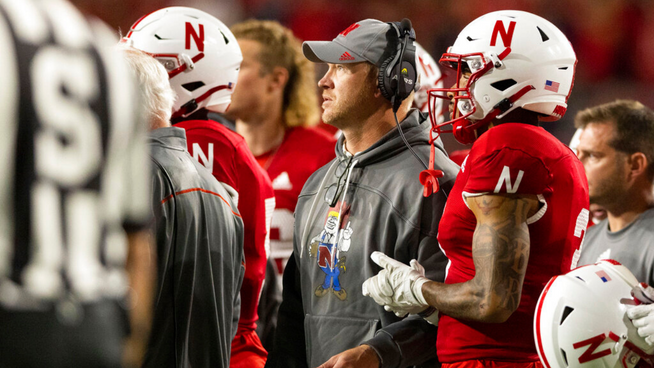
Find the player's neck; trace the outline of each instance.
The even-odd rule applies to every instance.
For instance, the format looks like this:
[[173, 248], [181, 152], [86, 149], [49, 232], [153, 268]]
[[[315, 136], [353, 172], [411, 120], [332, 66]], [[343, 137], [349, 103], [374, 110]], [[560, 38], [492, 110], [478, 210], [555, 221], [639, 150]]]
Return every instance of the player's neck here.
[[286, 128], [283, 122], [281, 114], [271, 114], [262, 116], [254, 121], [245, 121], [238, 119], [236, 121], [236, 132], [243, 136], [250, 150], [254, 156], [258, 156], [270, 151], [280, 146], [283, 140], [285, 134]]
[[643, 190], [641, 195], [634, 195], [632, 194], [623, 196], [618, 201], [616, 197], [615, 205], [611, 206], [606, 206], [609, 225], [611, 231], [613, 232], [618, 231], [626, 227], [638, 218], [640, 214], [654, 207], [654, 200], [652, 196], [651, 185], [648, 190]]
[[[396, 126], [395, 118], [391, 109], [379, 110], [367, 118], [363, 123], [357, 124], [352, 124], [342, 129], [345, 140], [345, 145], [348, 152], [353, 154], [364, 151], [370, 147], [379, 140]], [[401, 122], [406, 118], [408, 109], [401, 107], [397, 114], [398, 121]]]
[[504, 123], [520, 123], [537, 126], [539, 125], [538, 114], [534, 112], [522, 109], [523, 108], [517, 108], [511, 112], [501, 119], [497, 119], [492, 122], [494, 126], [500, 125]]

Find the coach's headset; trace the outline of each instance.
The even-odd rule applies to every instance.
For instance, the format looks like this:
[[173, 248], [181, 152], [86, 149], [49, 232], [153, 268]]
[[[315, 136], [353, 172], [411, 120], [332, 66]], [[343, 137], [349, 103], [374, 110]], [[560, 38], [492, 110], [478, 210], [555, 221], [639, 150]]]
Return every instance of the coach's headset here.
[[[430, 139], [431, 148], [429, 166], [418, 156], [406, 139], [404, 135], [396, 114], [402, 102], [414, 91], [419, 89], [417, 78], [416, 59], [415, 32], [409, 19], [405, 18], [400, 22], [392, 22], [388, 24], [396, 31], [398, 39], [397, 47], [394, 53], [383, 62], [379, 70], [378, 81], [378, 86], [383, 96], [391, 102], [397, 127], [403, 141], [413, 155], [422, 165], [425, 169], [420, 173], [419, 180], [424, 187], [423, 196], [427, 197], [439, 191], [439, 184], [438, 179], [444, 176], [443, 171], [434, 169], [435, 151], [434, 142]], [[446, 198], [447, 194], [443, 192]]]
[[[416, 63], [416, 47], [414, 43], [416, 36], [409, 19], [405, 18], [400, 22], [394, 22], [388, 23], [396, 32], [398, 39], [396, 50], [392, 55], [383, 62], [379, 69], [378, 80], [378, 86], [383, 96], [392, 102], [394, 113], [398, 110], [402, 101], [406, 99], [412, 92], [418, 90]], [[390, 41], [388, 45], [393, 45]]]

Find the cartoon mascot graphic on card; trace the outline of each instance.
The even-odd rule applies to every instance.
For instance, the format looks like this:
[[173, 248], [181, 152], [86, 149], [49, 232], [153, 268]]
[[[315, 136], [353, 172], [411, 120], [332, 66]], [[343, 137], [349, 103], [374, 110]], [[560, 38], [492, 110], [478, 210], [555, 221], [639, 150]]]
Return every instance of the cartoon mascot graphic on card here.
[[324, 282], [316, 288], [315, 293], [316, 297], [323, 297], [331, 290], [336, 297], [342, 301], [346, 299], [347, 293], [340, 283], [339, 276], [347, 271], [346, 264], [346, 257], [343, 253], [347, 253], [350, 247], [353, 230], [350, 226], [349, 215], [349, 205], [340, 203], [336, 206], [329, 209], [323, 230], [316, 236], [312, 238], [309, 245], [309, 249], [311, 257], [316, 257], [318, 266], [325, 275]]

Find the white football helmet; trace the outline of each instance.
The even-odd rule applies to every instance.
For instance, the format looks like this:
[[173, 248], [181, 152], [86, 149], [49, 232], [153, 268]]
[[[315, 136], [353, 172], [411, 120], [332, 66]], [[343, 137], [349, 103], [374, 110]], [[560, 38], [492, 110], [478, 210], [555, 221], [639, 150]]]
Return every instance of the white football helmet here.
[[[443, 126], [452, 124], [452, 132], [459, 141], [465, 144], [472, 143], [475, 139], [474, 131], [486, 125], [496, 118], [501, 118], [518, 107], [542, 114], [541, 120], [552, 121], [560, 119], [566, 112], [568, 98], [573, 85], [577, 59], [570, 43], [564, 34], [550, 22], [536, 15], [521, 11], [502, 10], [486, 14], [476, 19], [463, 29], [454, 43], [440, 59], [441, 64], [457, 71], [457, 87], [430, 90], [430, 105], [435, 107], [431, 114], [435, 130], [441, 134]], [[454, 93], [456, 108], [451, 120], [442, 124], [437, 124], [434, 116], [437, 111], [436, 97], [448, 99], [447, 92]], [[459, 85], [463, 72], [471, 73], [466, 85]]]
[[[416, 63], [418, 74], [418, 80], [420, 87], [416, 92], [414, 98], [414, 107], [417, 108], [423, 112], [429, 112], [428, 99], [429, 101], [428, 90], [435, 88], [442, 88], [443, 86], [442, 74], [438, 65], [432, 57], [421, 45], [414, 41], [416, 48]], [[436, 103], [437, 104], [435, 114], [438, 120], [438, 124], [444, 122], [444, 117], [442, 109], [443, 102], [440, 98]]]
[[628, 269], [616, 261], [610, 260], [603, 260], [593, 265], [582, 266], [562, 275], [553, 277], [545, 287], [538, 302], [534, 322], [534, 335], [539, 356], [545, 368], [633, 368], [642, 358], [651, 364], [652, 348], [638, 335], [637, 331], [626, 314], [627, 304], [636, 305], [630, 291], [639, 283]]
[[168, 72], [171, 85], [177, 96], [174, 108], [173, 118], [188, 116], [199, 108], [208, 107], [217, 112], [224, 112], [231, 102], [231, 95], [237, 83], [239, 69], [242, 61], [242, 53], [235, 38], [227, 26], [214, 17], [202, 11], [186, 7], [167, 7], [144, 16], [135, 23], [122, 41], [133, 47], [150, 54], [163, 64]]

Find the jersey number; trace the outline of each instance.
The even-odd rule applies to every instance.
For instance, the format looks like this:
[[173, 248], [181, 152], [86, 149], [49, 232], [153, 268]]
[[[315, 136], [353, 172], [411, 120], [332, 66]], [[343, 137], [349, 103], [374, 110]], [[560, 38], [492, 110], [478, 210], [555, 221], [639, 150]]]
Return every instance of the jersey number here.
[[40, 124], [34, 138], [35, 162], [36, 177], [31, 190], [32, 202], [32, 228], [33, 242], [32, 257], [23, 274], [23, 284], [34, 295], [46, 298], [57, 296], [65, 286], [61, 272], [63, 268], [73, 291], [80, 296], [89, 295], [98, 284], [97, 280], [102, 268], [99, 258], [101, 233], [98, 190], [84, 189], [89, 181], [97, 176], [102, 160], [102, 141], [100, 124], [90, 105], [91, 101], [97, 97], [99, 83], [94, 61], [89, 54], [68, 51], [52, 46], [45, 46], [39, 50], [33, 59], [30, 72], [32, 78], [34, 107]]
[[574, 232], [574, 236], [582, 239], [581, 240], [579, 248], [575, 251], [572, 259], [571, 268], [572, 269], [576, 268], [580, 255], [582, 249], [586, 231], [589, 219], [589, 210], [584, 208], [583, 208], [579, 214], [576, 220]]

